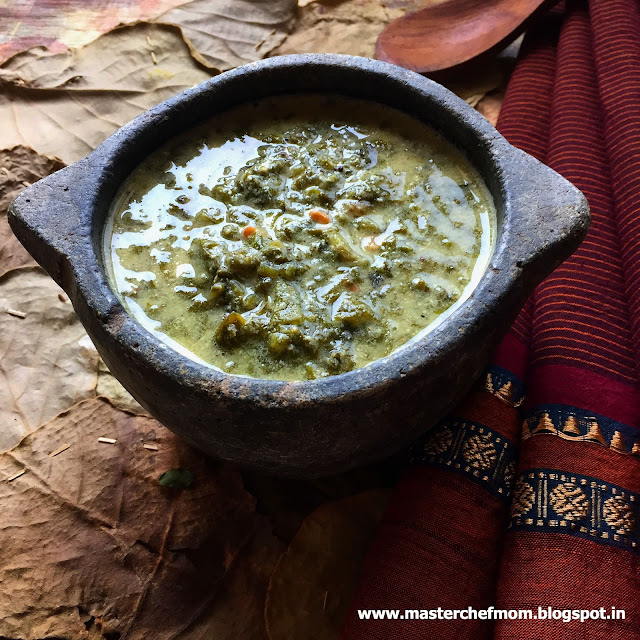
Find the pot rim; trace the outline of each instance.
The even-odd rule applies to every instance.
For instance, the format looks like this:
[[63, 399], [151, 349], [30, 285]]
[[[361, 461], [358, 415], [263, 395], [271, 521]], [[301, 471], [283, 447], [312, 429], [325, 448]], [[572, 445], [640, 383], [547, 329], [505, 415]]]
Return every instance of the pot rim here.
[[[75, 295], [132, 356], [141, 357], [179, 383], [217, 393], [249, 398], [258, 407], [295, 407], [370, 395], [409, 376], [419, 375], [429, 364], [456, 349], [465, 334], [487, 314], [498, 316], [501, 303], [516, 294], [515, 288], [530, 289], [526, 281], [538, 281], [560, 261], [544, 266], [544, 258], [572, 236], [586, 234], [589, 212], [583, 195], [562, 177], [507, 142], [485, 118], [450, 91], [417, 73], [378, 60], [335, 54], [303, 54], [272, 58], [242, 66], [217, 76], [150, 109], [116, 132], [84, 159], [25, 190], [11, 206], [11, 223], [20, 238], [26, 225], [59, 254], [64, 264], [59, 273], [48, 269], [75, 302]], [[160, 135], [156, 147], [205, 118], [188, 119], [196, 104], [217, 107], [217, 102], [229, 100], [238, 87], [250, 85], [266, 73], [282, 80], [288, 74], [306, 74], [311, 92], [315, 77], [361, 77], [371, 83], [374, 77], [386, 90], [390, 88], [422, 105], [423, 116], [398, 106], [390, 92], [376, 101], [399, 109], [431, 126], [464, 152], [479, 170], [493, 197], [498, 215], [494, 248], [485, 271], [468, 297], [446, 319], [419, 339], [412, 339], [388, 355], [354, 371], [309, 381], [286, 381], [255, 378], [228, 373], [208, 367], [175, 350], [145, 328], [126, 311], [109, 283], [102, 253], [102, 233], [106, 212], [115, 197], [115, 187], [146, 154], [154, 132], [169, 130], [177, 123], [183, 123], [168, 136]], [[50, 188], [63, 186], [79, 218], [74, 231], [62, 238], [37, 227], [38, 222], [46, 226], [46, 219], [29, 204], [42, 184]], [[532, 204], [528, 193], [544, 186], [550, 197]], [[354, 81], [349, 97], [371, 99]], [[528, 218], [518, 213], [525, 204], [536, 209]], [[272, 95], [288, 93], [275, 82]]]

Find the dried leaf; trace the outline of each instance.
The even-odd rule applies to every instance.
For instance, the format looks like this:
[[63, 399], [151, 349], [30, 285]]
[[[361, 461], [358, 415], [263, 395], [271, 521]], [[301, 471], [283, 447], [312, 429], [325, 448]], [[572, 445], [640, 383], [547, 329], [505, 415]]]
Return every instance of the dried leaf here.
[[24, 187], [65, 166], [58, 160], [39, 155], [30, 149], [20, 146], [9, 150], [0, 150], [0, 277], [12, 269], [24, 266], [35, 266], [36, 262], [22, 246], [10, 229], [7, 218], [7, 210], [11, 202]]
[[[376, 39], [387, 24], [409, 12], [430, 5], [439, 4], [447, 0], [344, 0], [336, 2], [329, 0], [299, 0], [299, 18], [294, 29], [281, 45], [272, 50], [272, 56], [297, 53], [339, 53], [369, 57], [374, 57]], [[503, 55], [471, 65], [464, 75], [452, 78], [442, 77], [437, 79], [474, 107], [489, 92], [504, 84], [510, 70], [511, 58]]]
[[301, 53], [339, 53], [369, 57], [374, 57], [376, 39], [387, 24], [408, 12], [433, 4], [438, 4], [447, 0], [298, 0], [299, 18], [293, 30], [285, 39], [283, 43], [272, 51], [270, 55], [279, 55]]
[[[212, 463], [152, 419], [133, 416], [112, 407], [105, 399], [94, 399], [80, 403], [25, 438], [18, 446], [0, 457], [0, 583], [12, 586], [0, 591], [0, 636], [28, 640], [57, 637], [73, 640], [87, 637], [87, 628], [131, 640], [194, 638], [210, 638], [209, 629], [223, 624], [221, 611], [214, 617], [216, 596], [225, 588], [223, 577], [248, 548], [253, 556], [254, 534], [260, 533], [253, 498], [244, 490], [239, 474], [228, 467]], [[156, 480], [163, 469], [175, 467], [190, 468], [198, 480], [187, 492], [162, 488]], [[98, 443], [97, 438], [107, 433], [118, 441], [109, 446]], [[71, 446], [53, 459], [48, 454], [63, 442]], [[158, 453], [144, 449], [142, 443], [152, 441], [158, 444]], [[26, 473], [9, 483], [5, 480], [23, 469]], [[267, 568], [272, 561], [273, 550], [267, 557]], [[262, 568], [254, 571], [264, 581]]]
[[453, 81], [439, 80], [472, 106], [477, 109], [486, 96], [492, 94], [503, 94], [516, 62], [521, 41], [520, 38], [510, 44], [502, 51], [487, 58], [486, 56], [471, 61], [458, 71]]
[[3, 88], [0, 98], [0, 149], [20, 145], [28, 146], [38, 153], [58, 157], [68, 165], [87, 154], [118, 128], [146, 109], [210, 77], [191, 57], [178, 29], [168, 26], [141, 23], [134, 26], [121, 28], [104, 35], [85, 47], [67, 53], [53, 54], [41, 48], [32, 49], [16, 56], [0, 67], [0, 84]]
[[336, 476], [310, 480], [279, 478], [255, 472], [244, 471], [243, 476], [246, 488], [257, 500], [259, 511], [268, 516], [276, 534], [282, 541], [290, 542], [298, 531], [305, 517], [321, 505], [326, 503], [343, 499], [367, 491], [393, 487], [397, 482], [406, 460], [405, 453], [391, 458], [365, 467], [361, 467]]
[[282, 43], [272, 51], [272, 55], [279, 55], [299, 53], [338, 53], [370, 57], [374, 56], [375, 44], [377, 37], [383, 28], [392, 20], [401, 16], [415, 4], [412, 0], [399, 0], [393, 3], [380, 0], [346, 0], [336, 3], [329, 0], [325, 2], [312, 2], [299, 7], [299, 18], [291, 34], [286, 37]]
[[[70, 303], [61, 301], [58, 295], [62, 291], [45, 272], [38, 268], [22, 268], [13, 270], [0, 278], [0, 394], [0, 450], [13, 446], [24, 435], [81, 400], [95, 395], [98, 360], [97, 353], [76, 316]], [[27, 315], [22, 319], [6, 313], [6, 309], [16, 309]]]
[[269, 580], [283, 549], [284, 545], [273, 535], [266, 519], [259, 519], [256, 533], [251, 542], [238, 556], [226, 576], [220, 592], [210, 606], [203, 610], [201, 617], [179, 636], [179, 640], [268, 640], [264, 613], [266, 596]]
[[239, 65], [261, 59], [282, 42], [293, 25], [296, 12], [296, 0], [193, 0], [158, 17], [157, 22], [174, 24], [180, 27], [194, 57], [206, 66], [222, 70], [226, 70]]
[[118, 26], [146, 20], [179, 25], [197, 60], [213, 68], [226, 69], [261, 58], [282, 41], [295, 19], [296, 0], [197, 0], [190, 2], [186, 0], [147, 0], [140, 2], [119, 3], [116, 11], [102, 0], [63, 0], [54, 6], [39, 6], [36, 12], [31, 5], [18, 6], [0, 15], [0, 35], [0, 54], [0, 64], [15, 54], [38, 45], [46, 46], [50, 51], [58, 53], [86, 45]]
[[35, 8], [33, 2], [13, 2], [11, 7], [0, 12], [0, 64], [17, 53], [36, 46], [45, 46], [54, 52], [61, 52], [67, 49], [84, 46], [98, 37], [120, 25], [154, 18], [171, 9], [182, 4], [188, 0], [145, 0], [141, 2], [118, 2], [116, 11], [112, 3], [106, 3], [102, 0], [56, 0], [55, 3], [40, 2]]
[[473, 63], [469, 66], [469, 70], [463, 77], [458, 76], [453, 81], [441, 80], [442, 83], [464, 100], [471, 106], [475, 108], [485, 95], [490, 92], [505, 84], [508, 76], [505, 64], [500, 58], [496, 57], [483, 61], [482, 64]]
[[271, 578], [265, 611], [268, 632], [271, 640], [336, 640], [358, 582], [365, 554], [373, 538], [389, 497], [389, 490], [375, 490], [321, 506], [305, 519], [286, 552], [282, 555]]
[[98, 380], [96, 390], [96, 395], [105, 397], [109, 399], [113, 405], [122, 410], [127, 411], [136, 415], [149, 416], [148, 412], [137, 402], [111, 373], [102, 360], [100, 358], [98, 366]]
[[476, 105], [476, 109], [494, 126], [496, 126], [504, 97], [505, 93], [504, 90], [498, 90], [487, 95]]

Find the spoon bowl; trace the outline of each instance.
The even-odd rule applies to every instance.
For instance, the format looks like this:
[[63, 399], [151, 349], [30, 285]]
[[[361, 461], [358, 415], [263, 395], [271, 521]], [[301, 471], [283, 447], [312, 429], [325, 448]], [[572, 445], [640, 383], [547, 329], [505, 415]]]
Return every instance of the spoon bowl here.
[[550, 0], [497, 0], [489, 2], [485, 0], [449, 0], [408, 14], [390, 23], [379, 36], [376, 45], [376, 58], [407, 68], [420, 73], [429, 73], [458, 66], [488, 51], [499, 49], [524, 30], [528, 21], [548, 4]]

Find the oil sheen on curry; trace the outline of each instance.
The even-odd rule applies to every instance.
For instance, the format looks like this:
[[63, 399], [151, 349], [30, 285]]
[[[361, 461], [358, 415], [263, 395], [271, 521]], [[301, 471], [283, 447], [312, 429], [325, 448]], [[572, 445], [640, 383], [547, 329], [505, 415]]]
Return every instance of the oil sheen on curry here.
[[479, 175], [462, 154], [426, 126], [399, 112], [376, 104], [337, 97], [312, 95], [267, 99], [232, 110], [171, 141], [144, 161], [128, 178], [114, 204], [105, 237], [112, 283], [126, 307], [139, 322], [177, 349], [228, 373], [269, 379], [308, 380], [351, 371], [383, 357], [432, 327], [467, 296], [484, 270], [492, 247], [495, 212], [493, 202]]

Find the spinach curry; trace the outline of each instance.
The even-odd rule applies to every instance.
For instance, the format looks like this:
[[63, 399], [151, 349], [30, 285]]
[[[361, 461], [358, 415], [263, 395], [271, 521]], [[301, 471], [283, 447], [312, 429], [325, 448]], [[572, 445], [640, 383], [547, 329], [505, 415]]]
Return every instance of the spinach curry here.
[[135, 319], [179, 350], [226, 372], [256, 377], [289, 380], [312, 379], [354, 370], [386, 355], [424, 331], [468, 294], [486, 265], [491, 246], [495, 215], [492, 200], [480, 177], [463, 155], [429, 128], [400, 112], [371, 103], [332, 96], [307, 95], [267, 99], [237, 108], [166, 144], [142, 163], [126, 181], [113, 206], [105, 240], [113, 286]]

